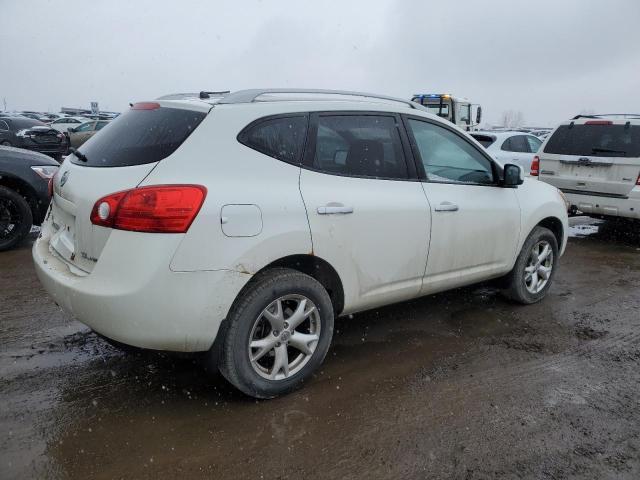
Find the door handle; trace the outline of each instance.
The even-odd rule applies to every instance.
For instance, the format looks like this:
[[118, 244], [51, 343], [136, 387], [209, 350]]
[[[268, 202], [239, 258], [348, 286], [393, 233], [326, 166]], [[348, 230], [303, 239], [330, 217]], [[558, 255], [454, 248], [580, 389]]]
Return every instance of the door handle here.
[[440, 211], [449, 212], [454, 212], [459, 210], [459, 206], [455, 204], [450, 202], [442, 202], [442, 203], [435, 207], [435, 211], [442, 212]]
[[350, 214], [354, 211], [353, 207], [349, 207], [341, 205], [340, 206], [334, 205], [327, 205], [325, 206], [321, 206], [317, 208], [317, 213], [321, 215], [336, 214]]

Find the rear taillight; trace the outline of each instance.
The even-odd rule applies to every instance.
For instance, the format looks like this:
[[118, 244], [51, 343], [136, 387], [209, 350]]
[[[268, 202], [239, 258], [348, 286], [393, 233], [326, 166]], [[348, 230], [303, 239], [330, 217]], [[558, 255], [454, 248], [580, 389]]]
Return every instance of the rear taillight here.
[[204, 186], [196, 185], [157, 185], [137, 188], [114, 193], [101, 198], [95, 203], [91, 213], [91, 222], [96, 225], [123, 230], [156, 233], [185, 233], [189, 228], [203, 204], [207, 191]]
[[539, 176], [539, 158], [536, 154], [533, 158], [530, 169], [530, 175], [533, 176]]
[[636, 185], [640, 186], [640, 175], [639, 173], [636, 183]]

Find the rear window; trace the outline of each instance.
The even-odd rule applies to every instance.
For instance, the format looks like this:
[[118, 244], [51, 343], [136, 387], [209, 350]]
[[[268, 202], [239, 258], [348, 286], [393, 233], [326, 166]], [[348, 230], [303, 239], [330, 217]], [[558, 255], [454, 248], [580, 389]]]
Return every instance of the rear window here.
[[205, 117], [207, 113], [181, 109], [160, 107], [152, 110], [140, 110], [132, 109], [121, 115], [107, 125], [101, 131], [86, 142], [79, 150], [87, 158], [86, 163], [74, 157], [72, 162], [79, 165], [95, 167], [118, 167], [138, 165], [157, 162], [172, 154], [186, 139], [195, 129]]
[[492, 144], [494, 143], [495, 139], [491, 136], [488, 135], [472, 134], [472, 137], [482, 145], [483, 145], [483, 147], [487, 148]]
[[612, 125], [562, 125], [554, 132], [544, 149], [544, 153], [568, 155], [614, 157], [640, 157], [640, 126]]

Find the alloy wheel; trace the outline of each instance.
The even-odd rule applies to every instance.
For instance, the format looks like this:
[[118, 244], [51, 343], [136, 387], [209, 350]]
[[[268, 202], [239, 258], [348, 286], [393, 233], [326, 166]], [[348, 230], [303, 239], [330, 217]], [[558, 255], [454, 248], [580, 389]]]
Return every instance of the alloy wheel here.
[[308, 298], [302, 295], [292, 295], [284, 295], [270, 303], [255, 320], [249, 338], [248, 352], [251, 365], [255, 372], [265, 379], [272, 380], [282, 380], [290, 377], [298, 372], [307, 364], [314, 354], [320, 338], [321, 318], [316, 305]]
[[528, 291], [533, 294], [537, 294], [543, 290], [548, 283], [552, 272], [554, 259], [553, 250], [549, 242], [542, 240], [534, 245], [530, 254], [528, 263], [524, 270], [524, 277], [525, 285]]

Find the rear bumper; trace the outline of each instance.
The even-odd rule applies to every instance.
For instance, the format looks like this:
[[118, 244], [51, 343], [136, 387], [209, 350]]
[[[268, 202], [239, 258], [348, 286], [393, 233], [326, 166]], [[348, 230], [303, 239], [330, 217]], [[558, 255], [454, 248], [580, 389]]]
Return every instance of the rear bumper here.
[[617, 198], [590, 194], [586, 192], [578, 194], [573, 191], [569, 192], [563, 191], [572, 205], [582, 212], [588, 215], [620, 217], [635, 219], [640, 219], [640, 186], [635, 186], [626, 198]]
[[[172, 272], [168, 266], [176, 240], [169, 235], [141, 234], [118, 231], [113, 232], [91, 274], [79, 276], [71, 272], [67, 263], [50, 250], [46, 225], [32, 250], [37, 275], [46, 290], [62, 308], [100, 334], [125, 344], [148, 349], [188, 352], [205, 351], [212, 346], [221, 323], [239, 292], [251, 276], [227, 270], [192, 272]], [[139, 241], [130, 241], [136, 237]]]

